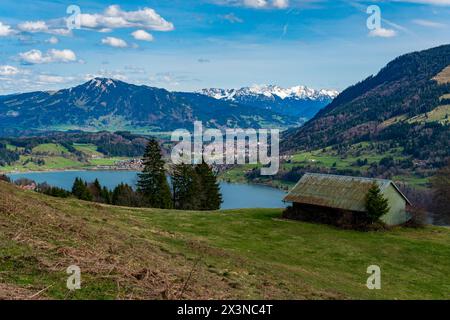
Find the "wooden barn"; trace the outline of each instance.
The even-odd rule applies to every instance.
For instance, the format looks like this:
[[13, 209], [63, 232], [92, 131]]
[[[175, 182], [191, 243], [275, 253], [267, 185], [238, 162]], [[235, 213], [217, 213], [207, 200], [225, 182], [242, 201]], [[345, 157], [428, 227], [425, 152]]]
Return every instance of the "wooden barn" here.
[[366, 211], [365, 206], [365, 198], [370, 187], [375, 183], [378, 185], [384, 197], [388, 200], [389, 206], [389, 212], [381, 217], [381, 220], [388, 225], [396, 225], [401, 224], [409, 220], [409, 216], [406, 210], [406, 206], [411, 204], [405, 196], [391, 180], [322, 174], [306, 173], [284, 199], [285, 202], [292, 202], [292, 206], [291, 211], [287, 211], [287, 218], [298, 218], [298, 215], [309, 218], [305, 220], [318, 221], [328, 223], [333, 223], [344, 215], [356, 218]]

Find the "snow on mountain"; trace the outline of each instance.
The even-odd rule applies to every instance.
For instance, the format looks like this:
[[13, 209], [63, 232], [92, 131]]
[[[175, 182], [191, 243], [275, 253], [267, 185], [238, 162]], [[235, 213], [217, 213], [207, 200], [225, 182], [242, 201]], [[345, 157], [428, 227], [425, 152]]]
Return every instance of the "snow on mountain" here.
[[254, 85], [250, 87], [245, 87], [238, 89], [226, 89], [214, 88], [201, 90], [199, 93], [221, 100], [229, 100], [234, 101], [240, 98], [254, 96], [252, 97], [263, 96], [267, 98], [279, 98], [283, 100], [285, 99], [308, 100], [332, 100], [340, 93], [335, 90], [322, 89], [318, 90], [306, 87], [307, 86], [296, 86], [288, 88], [284, 88], [274, 85]]
[[339, 92], [335, 90], [329, 90], [325, 89], [317, 90], [303, 86], [296, 86], [288, 88], [284, 88], [274, 85], [252, 85], [254, 86], [237, 89], [222, 89], [218, 88], [206, 89], [201, 90], [199, 93], [219, 100], [229, 101], [261, 109], [273, 111], [297, 119], [307, 120], [311, 118], [321, 109], [331, 102], [337, 96]]

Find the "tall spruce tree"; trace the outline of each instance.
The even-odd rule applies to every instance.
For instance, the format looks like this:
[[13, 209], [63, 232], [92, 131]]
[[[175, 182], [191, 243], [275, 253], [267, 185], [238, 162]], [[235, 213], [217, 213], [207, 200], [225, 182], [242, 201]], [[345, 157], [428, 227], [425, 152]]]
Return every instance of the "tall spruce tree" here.
[[201, 187], [200, 197], [200, 210], [218, 210], [223, 202], [219, 184], [217, 181], [217, 178], [211, 166], [204, 162], [196, 166], [195, 169], [199, 179]]
[[199, 210], [201, 203], [201, 188], [200, 180], [193, 166], [189, 164], [177, 164], [173, 166], [172, 173], [173, 203], [176, 209], [183, 210]]
[[102, 203], [105, 202], [103, 198], [101, 197], [102, 187], [98, 179], [94, 179], [96, 180], [92, 183], [88, 183], [88, 188], [91, 194], [92, 194], [93, 200], [94, 202], [98, 202]]
[[111, 200], [112, 192], [105, 186], [104, 186], [100, 194], [102, 199], [103, 199], [104, 203], [109, 204], [113, 203], [112, 202]]
[[79, 197], [83, 192], [84, 188], [84, 184], [82, 180], [80, 180], [82, 179], [77, 177], [74, 182], [72, 188], [72, 193], [75, 197], [79, 198]]
[[368, 217], [371, 221], [371, 222], [375, 222], [379, 220], [381, 216], [387, 213], [389, 210], [388, 200], [382, 194], [378, 184], [374, 183], [368, 191], [366, 196], [365, 203], [366, 208]]
[[164, 161], [162, 158], [160, 146], [156, 140], [153, 139], [148, 142], [143, 159], [143, 171], [139, 175], [138, 186], [138, 190], [142, 195], [146, 206], [157, 208], [172, 208], [172, 198], [164, 167]]
[[431, 181], [433, 193], [433, 203], [432, 208], [434, 212], [437, 216], [437, 221], [440, 223], [446, 224], [450, 223], [450, 161], [448, 164], [436, 172], [436, 175], [432, 177]]
[[81, 200], [92, 201], [93, 197], [90, 191], [87, 186], [87, 183], [85, 182], [80, 178], [76, 178], [73, 185], [72, 190], [72, 194], [76, 197]]

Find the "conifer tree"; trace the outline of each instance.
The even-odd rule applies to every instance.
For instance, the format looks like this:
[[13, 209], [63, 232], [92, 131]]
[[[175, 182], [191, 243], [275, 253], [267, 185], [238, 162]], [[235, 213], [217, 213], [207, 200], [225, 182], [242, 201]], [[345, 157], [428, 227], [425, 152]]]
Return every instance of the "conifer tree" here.
[[174, 208], [181, 210], [197, 210], [200, 208], [201, 200], [200, 201], [201, 193], [201, 186], [199, 178], [193, 166], [189, 164], [185, 164], [177, 164], [173, 166], [172, 181], [173, 194], [173, 198]]
[[378, 185], [375, 182], [368, 191], [366, 196], [365, 203], [366, 208], [368, 217], [372, 222], [378, 221], [380, 217], [387, 213], [389, 210], [388, 200], [384, 198]]
[[111, 200], [112, 204], [115, 205], [133, 207], [138, 207], [140, 204], [139, 197], [137, 193], [127, 184], [121, 183], [114, 189], [112, 193]]
[[80, 178], [76, 178], [73, 185], [72, 190], [72, 194], [76, 197], [81, 200], [92, 201], [93, 197], [87, 186], [87, 183], [85, 182]]
[[76, 197], [78, 198], [82, 193], [83, 185], [83, 183], [81, 179], [77, 177], [74, 182], [72, 188], [72, 194]]
[[93, 199], [93, 201], [103, 203], [104, 201], [101, 195], [102, 189], [102, 187], [98, 179], [97, 180], [96, 178], [94, 182], [89, 184], [88, 187], [88, 188], [92, 195]]
[[219, 210], [222, 203], [223, 202], [219, 184], [217, 181], [216, 175], [213, 171], [212, 167], [203, 161], [202, 163], [196, 166], [195, 170], [197, 174], [200, 181], [201, 188], [200, 197], [200, 210]]
[[450, 161], [448, 164], [436, 172], [436, 175], [432, 177], [431, 181], [433, 193], [433, 203], [432, 207], [433, 211], [437, 216], [437, 222], [446, 224], [450, 223]]
[[104, 186], [101, 191], [100, 195], [103, 200], [103, 202], [107, 204], [111, 204], [111, 192], [108, 188]]
[[156, 140], [152, 139], [147, 145], [143, 159], [143, 163], [144, 167], [142, 173], [139, 174], [138, 186], [138, 190], [142, 195], [146, 205], [150, 207], [159, 208], [172, 208], [172, 197], [166, 176], [166, 172], [164, 166], [164, 161], [162, 158], [160, 146]]

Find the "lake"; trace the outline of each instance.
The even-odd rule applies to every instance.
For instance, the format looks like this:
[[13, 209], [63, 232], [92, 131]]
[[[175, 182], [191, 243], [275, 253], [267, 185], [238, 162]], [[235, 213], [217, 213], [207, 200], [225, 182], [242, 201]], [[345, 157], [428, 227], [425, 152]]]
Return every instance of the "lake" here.
[[[129, 171], [65, 171], [61, 172], [43, 172], [21, 173], [16, 173], [7, 175], [13, 180], [21, 178], [27, 178], [39, 183], [47, 182], [48, 184], [69, 190], [71, 190], [75, 178], [80, 177], [85, 181], [92, 182], [97, 178], [101, 184], [111, 189], [123, 182], [135, 187], [137, 180], [137, 172]], [[286, 193], [275, 188], [265, 186], [245, 184], [238, 184], [222, 182], [220, 184], [223, 200], [222, 209], [253, 208], [279, 208], [286, 207], [282, 200]]]

